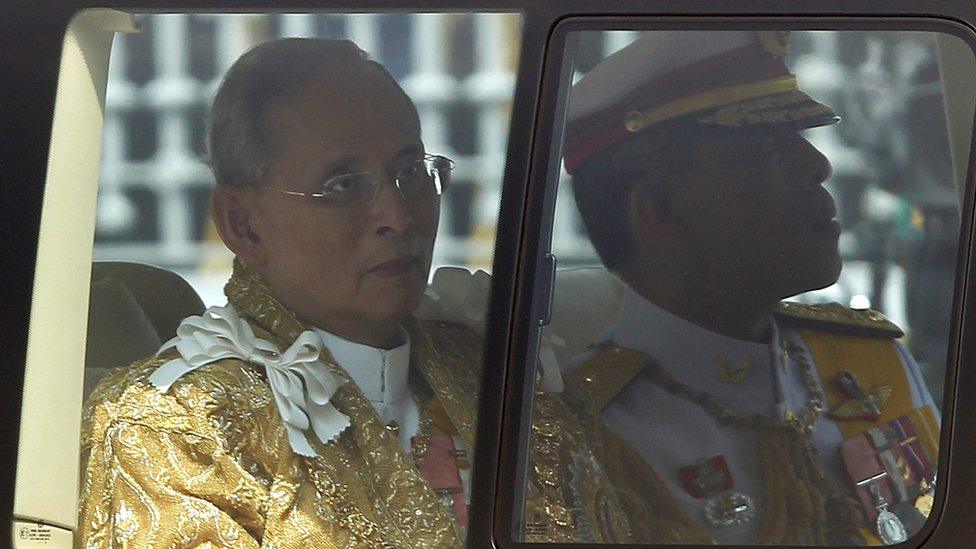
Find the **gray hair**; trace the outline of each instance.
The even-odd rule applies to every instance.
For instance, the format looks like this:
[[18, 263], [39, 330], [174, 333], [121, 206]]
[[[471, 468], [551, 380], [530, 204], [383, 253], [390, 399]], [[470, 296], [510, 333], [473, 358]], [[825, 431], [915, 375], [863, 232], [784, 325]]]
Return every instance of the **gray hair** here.
[[224, 76], [213, 102], [207, 125], [207, 146], [209, 162], [218, 186], [240, 187], [264, 184], [269, 171], [276, 159], [275, 141], [266, 122], [267, 110], [283, 101], [296, 97], [313, 81], [376, 68], [403, 96], [416, 114], [413, 104], [393, 78], [382, 65], [373, 60], [352, 41], [320, 38], [284, 38], [261, 43], [239, 57]]

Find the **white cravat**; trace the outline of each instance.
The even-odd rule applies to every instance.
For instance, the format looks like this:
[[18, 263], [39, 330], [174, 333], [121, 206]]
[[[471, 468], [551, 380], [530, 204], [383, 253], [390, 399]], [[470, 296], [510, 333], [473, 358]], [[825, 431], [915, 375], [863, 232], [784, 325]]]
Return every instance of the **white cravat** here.
[[416, 404], [413, 399], [407, 382], [410, 362], [410, 352], [411, 344], [409, 335], [401, 326], [399, 337], [403, 344], [388, 350], [382, 349], [351, 341], [318, 328], [313, 329], [338, 363], [348, 374], [371, 403], [379, 416], [386, 424], [395, 421], [399, 426], [399, 438], [402, 446], [409, 452], [411, 448], [410, 439], [419, 430], [419, 416]]
[[177, 328], [177, 335], [162, 346], [156, 356], [175, 349], [179, 356], [168, 361], [154, 371], [149, 378], [151, 384], [165, 392], [181, 377], [209, 364], [226, 359], [238, 359], [264, 368], [280, 415], [285, 426], [291, 448], [300, 455], [313, 457], [317, 453], [306, 438], [310, 428], [321, 442], [328, 444], [350, 425], [349, 418], [337, 410], [330, 402], [332, 395], [345, 381], [318, 361], [322, 344], [317, 335], [311, 331], [302, 332], [286, 350], [279, 350], [272, 342], [256, 337], [248, 324], [240, 318], [231, 306], [208, 308], [202, 315], [186, 317]]

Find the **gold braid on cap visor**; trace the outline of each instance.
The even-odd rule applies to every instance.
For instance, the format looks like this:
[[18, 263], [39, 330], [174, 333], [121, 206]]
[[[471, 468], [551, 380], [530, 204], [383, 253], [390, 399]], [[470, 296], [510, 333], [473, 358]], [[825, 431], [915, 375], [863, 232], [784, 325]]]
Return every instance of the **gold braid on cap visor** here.
[[[683, 115], [763, 97], [780, 94], [801, 95], [795, 99], [813, 102], [809, 97], [799, 92], [795, 75], [790, 75], [761, 81], [716, 89], [661, 105], [645, 111], [632, 111], [626, 116], [624, 124], [628, 131], [635, 132], [656, 123]], [[734, 124], [736, 122], [713, 118], [712, 122], [723, 124]], [[821, 105], [827, 113], [828, 108]]]

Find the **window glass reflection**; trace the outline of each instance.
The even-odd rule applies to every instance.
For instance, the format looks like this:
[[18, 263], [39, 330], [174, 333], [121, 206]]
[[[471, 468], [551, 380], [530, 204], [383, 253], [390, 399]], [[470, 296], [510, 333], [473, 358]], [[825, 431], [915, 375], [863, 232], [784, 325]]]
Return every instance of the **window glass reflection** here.
[[485, 308], [491, 260], [518, 40], [518, 17], [512, 14], [394, 14], [153, 15], [141, 17], [144, 33], [119, 38], [112, 49], [88, 329], [77, 545], [198, 546], [461, 547], [467, 537], [484, 318], [466, 312]]
[[[589, 471], [566, 481], [606, 487], [599, 497], [571, 489], [562, 505], [576, 513], [580, 532], [596, 524], [596, 541], [835, 545], [888, 544], [909, 539], [926, 522], [935, 490], [942, 388], [944, 384], [959, 232], [959, 209], [950, 155], [935, 35], [931, 33], [839, 32], [580, 31], [568, 101], [552, 245], [558, 261], [553, 322], [543, 330], [538, 362], [542, 377], [533, 411], [525, 506], [530, 510], [549, 470]], [[563, 438], [564, 461], [547, 458], [552, 439], [538, 428], [554, 405], [565, 405], [580, 428]], [[523, 540], [559, 522], [541, 513], [524, 518]], [[624, 527], [607, 515], [585, 510], [624, 508]]]

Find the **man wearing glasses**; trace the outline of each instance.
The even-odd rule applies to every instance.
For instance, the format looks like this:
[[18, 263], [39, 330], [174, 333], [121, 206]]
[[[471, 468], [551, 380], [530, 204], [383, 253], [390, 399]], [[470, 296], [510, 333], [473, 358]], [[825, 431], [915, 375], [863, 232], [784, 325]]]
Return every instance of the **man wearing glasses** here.
[[[175, 337], [154, 356], [111, 377], [96, 389], [86, 407], [83, 435], [83, 479], [79, 545], [278, 547], [460, 547], [467, 522], [481, 352], [481, 338], [459, 324], [417, 321], [412, 315], [425, 295], [442, 194], [449, 183], [453, 161], [425, 150], [416, 107], [387, 72], [351, 42], [319, 39], [286, 39], [261, 44], [242, 56], [227, 73], [213, 103], [209, 129], [209, 151], [217, 185], [212, 194], [212, 215], [221, 239], [235, 255], [234, 272], [225, 289], [229, 303], [183, 321]], [[526, 511], [542, 518], [538, 539], [571, 540], [584, 531], [568, 511], [571, 489], [561, 480], [532, 489]], [[579, 482], [594, 472], [583, 469]]]
[[831, 174], [831, 164], [799, 131], [839, 121], [833, 111], [804, 94], [785, 65], [786, 33], [652, 31], [596, 66], [572, 87], [564, 157], [588, 234], [605, 265], [627, 284], [618, 320], [594, 351], [574, 362], [567, 386], [605, 423], [606, 446], [633, 465], [615, 473], [628, 479], [655, 506], [660, 528], [643, 541], [791, 545], [897, 543], [919, 530], [928, 512], [938, 453], [939, 416], [912, 356], [894, 340], [903, 333], [876, 311], [849, 309], [836, 304], [809, 306], [780, 300], [835, 283], [841, 270], [836, 208], [823, 183]]

